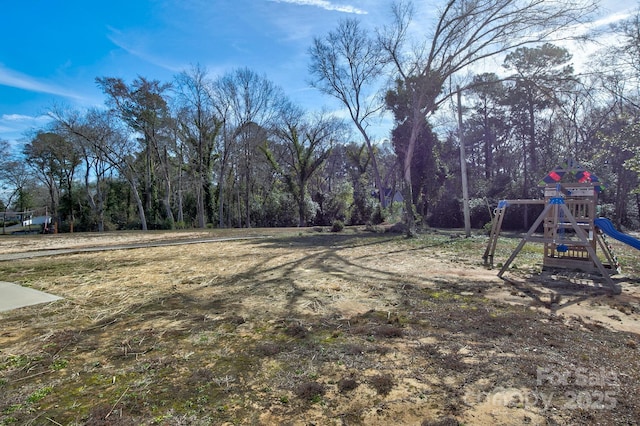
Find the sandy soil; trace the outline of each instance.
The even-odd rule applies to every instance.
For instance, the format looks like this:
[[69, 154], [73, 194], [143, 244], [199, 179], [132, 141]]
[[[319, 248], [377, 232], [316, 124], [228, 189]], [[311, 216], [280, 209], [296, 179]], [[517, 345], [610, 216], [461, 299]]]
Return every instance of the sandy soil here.
[[[419, 267], [434, 279], [454, 280], [458, 278], [471, 278], [475, 280], [494, 284], [486, 293], [487, 297], [512, 304], [523, 305], [538, 304], [544, 309], [564, 316], [578, 318], [600, 324], [612, 330], [640, 333], [640, 316], [633, 307], [640, 299], [640, 285], [638, 277], [629, 277], [622, 274], [615, 277], [615, 281], [622, 286], [623, 291], [621, 295], [613, 296], [606, 294], [594, 295], [591, 281], [584, 280], [585, 290], [582, 294], [574, 288], [567, 290], [565, 286], [553, 286], [553, 277], [523, 279], [514, 275], [504, 277], [509, 281], [500, 280], [497, 276], [497, 271], [475, 265], [451, 266], [441, 259], [435, 262], [431, 259]], [[86, 233], [74, 235], [64, 234], [44, 236], [29, 236], [0, 239], [0, 262], [3, 256], [12, 255], [28, 257], [38, 254], [51, 255], [58, 251], [65, 253], [84, 250], [134, 248], [138, 246], [177, 245], [238, 239], [268, 238], [277, 235], [295, 235], [300, 230], [289, 228], [280, 229], [228, 230], [223, 232], [201, 231], [98, 233]], [[356, 302], [350, 300], [340, 302], [345, 306], [352, 306], [343, 313], [354, 314], [366, 312], [370, 307], [363, 305], [358, 310]], [[417, 267], [404, 259], [394, 266], [400, 271]], [[625, 307], [629, 307], [629, 315], [620, 316], [621, 311], [625, 314]], [[577, 288], [579, 289], [581, 280], [576, 278]], [[447, 256], [435, 253], [436, 257]], [[625, 246], [620, 246], [621, 250], [626, 250]], [[547, 285], [541, 285], [541, 281], [545, 281]]]
[[[106, 342], [136, 354], [135, 359], [151, 359], [138, 340], [145, 329], [156, 342], [153, 352], [164, 353], [156, 330], [183, 332], [190, 329], [188, 340], [196, 348], [176, 347], [163, 357], [183, 359], [199, 356], [203, 340], [212, 338], [211, 329], [194, 329], [191, 316], [198, 314], [206, 324], [234, 323], [230, 338], [256, 342], [256, 335], [285, 332], [287, 349], [304, 333], [328, 333], [320, 352], [316, 343], [307, 355], [305, 345], [286, 350], [257, 345], [270, 356], [247, 387], [259, 395], [251, 422], [255, 424], [457, 424], [491, 425], [569, 423], [590, 417], [560, 408], [570, 406], [572, 393], [596, 398], [610, 388], [600, 386], [595, 394], [591, 387], [549, 387], [548, 373], [566, 372], [575, 380], [583, 363], [590, 375], [598, 363], [591, 347], [585, 347], [582, 359], [554, 359], [575, 349], [571, 339], [601, 339], [614, 334], [627, 354], [638, 354], [640, 327], [640, 283], [637, 277], [618, 277], [623, 294], [613, 296], [601, 292], [581, 276], [563, 284], [546, 275], [509, 274], [509, 282], [498, 279], [495, 272], [447, 245], [409, 245], [396, 236], [340, 235], [303, 235], [299, 230], [257, 230], [222, 234], [195, 232], [30, 236], [0, 239], [0, 254], [53, 255], [52, 250], [65, 250], [64, 263], [92, 265], [91, 270], [57, 271], [27, 281], [28, 286], [65, 297], [64, 304], [29, 308], [0, 316], [6, 325], [0, 338], [1, 355], [33, 352], [34, 339], [24, 339], [24, 332], [41, 340], [69, 328], [69, 314], [84, 335], [110, 328]], [[323, 403], [308, 406], [282, 403], [300, 392], [290, 383], [298, 381], [304, 370], [304, 377], [324, 378]], [[78, 351], [84, 358], [76, 372], [101, 363], [116, 369], [116, 363], [98, 351]], [[229, 345], [206, 349], [218, 359], [238, 350]], [[636, 377], [635, 365], [627, 372], [603, 362], [606, 373]], [[37, 267], [38, 258], [10, 261], [24, 270]], [[634, 398], [620, 402], [630, 406], [621, 416], [640, 412], [640, 403]], [[226, 388], [240, 387], [243, 375], [229, 373]], [[363, 384], [347, 393], [341, 386], [346, 376]], [[375, 384], [387, 377], [393, 378], [391, 390], [382, 391]], [[541, 366], [526, 366], [527, 360], [544, 353]], [[49, 318], [46, 324], [29, 322], [32, 316]], [[151, 311], [153, 315], [132, 318], [129, 313]], [[617, 398], [633, 390], [614, 388]], [[545, 402], [545, 391], [556, 392], [556, 397]], [[525, 379], [508, 379], [530, 369]], [[522, 315], [516, 318], [507, 306], [518, 308]], [[338, 344], [345, 335], [358, 342]], [[90, 248], [112, 250], [69, 253]], [[166, 416], [164, 424], [182, 424]], [[42, 262], [55, 263], [55, 257], [44, 257]], [[530, 348], [530, 336], [541, 336]], [[427, 365], [417, 353], [430, 356]], [[558, 330], [567, 330], [567, 337], [558, 336]], [[279, 389], [274, 396], [263, 389]], [[140, 248], [139, 243], [157, 246]], [[164, 246], [169, 241], [180, 245]]]

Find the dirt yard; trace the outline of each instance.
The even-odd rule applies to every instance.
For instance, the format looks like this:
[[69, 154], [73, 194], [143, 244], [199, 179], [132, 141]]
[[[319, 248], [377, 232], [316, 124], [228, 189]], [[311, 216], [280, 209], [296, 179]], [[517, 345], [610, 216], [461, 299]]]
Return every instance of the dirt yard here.
[[[640, 251], [614, 244], [625, 275], [615, 277], [623, 290], [621, 295], [611, 296], [585, 276], [575, 274], [565, 279], [538, 271], [541, 255], [534, 245], [519, 255], [505, 282], [481, 264], [487, 237], [461, 238], [453, 232], [435, 231], [410, 241], [397, 234], [348, 229], [340, 233], [285, 229], [164, 232], [0, 237], [0, 279], [61, 296], [65, 300], [0, 313], [0, 424], [67, 425], [389, 425], [636, 424], [640, 416]], [[502, 238], [495, 261], [505, 261], [518, 240]]]

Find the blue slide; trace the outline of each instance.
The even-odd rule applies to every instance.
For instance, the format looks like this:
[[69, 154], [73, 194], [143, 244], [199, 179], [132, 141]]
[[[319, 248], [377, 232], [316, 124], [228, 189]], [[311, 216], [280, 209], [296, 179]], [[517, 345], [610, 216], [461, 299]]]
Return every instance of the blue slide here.
[[639, 240], [617, 230], [616, 230], [611, 221], [605, 218], [597, 218], [594, 222], [595, 225], [607, 235], [630, 246], [640, 250], [640, 240]]

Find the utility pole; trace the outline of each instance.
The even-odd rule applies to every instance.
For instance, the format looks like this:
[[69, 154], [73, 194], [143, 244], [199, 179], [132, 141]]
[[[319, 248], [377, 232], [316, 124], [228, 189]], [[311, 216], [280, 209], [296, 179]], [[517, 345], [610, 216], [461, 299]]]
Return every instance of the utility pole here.
[[457, 86], [458, 121], [459, 127], [460, 160], [461, 168], [461, 176], [463, 196], [463, 208], [465, 228], [465, 237], [469, 238], [471, 235], [469, 201], [468, 186], [465, 147], [463, 133], [462, 109], [461, 100], [461, 91], [459, 86]]

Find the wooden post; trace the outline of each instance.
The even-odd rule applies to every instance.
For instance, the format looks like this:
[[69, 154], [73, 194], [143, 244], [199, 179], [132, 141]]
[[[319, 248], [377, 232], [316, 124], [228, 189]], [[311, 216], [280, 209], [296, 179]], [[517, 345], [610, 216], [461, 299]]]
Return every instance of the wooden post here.
[[471, 235], [470, 216], [469, 200], [467, 176], [465, 146], [463, 134], [462, 117], [461, 92], [460, 87], [457, 85], [458, 120], [459, 128], [460, 158], [461, 166], [461, 174], [463, 197], [463, 209], [465, 228], [465, 235], [468, 239]]

